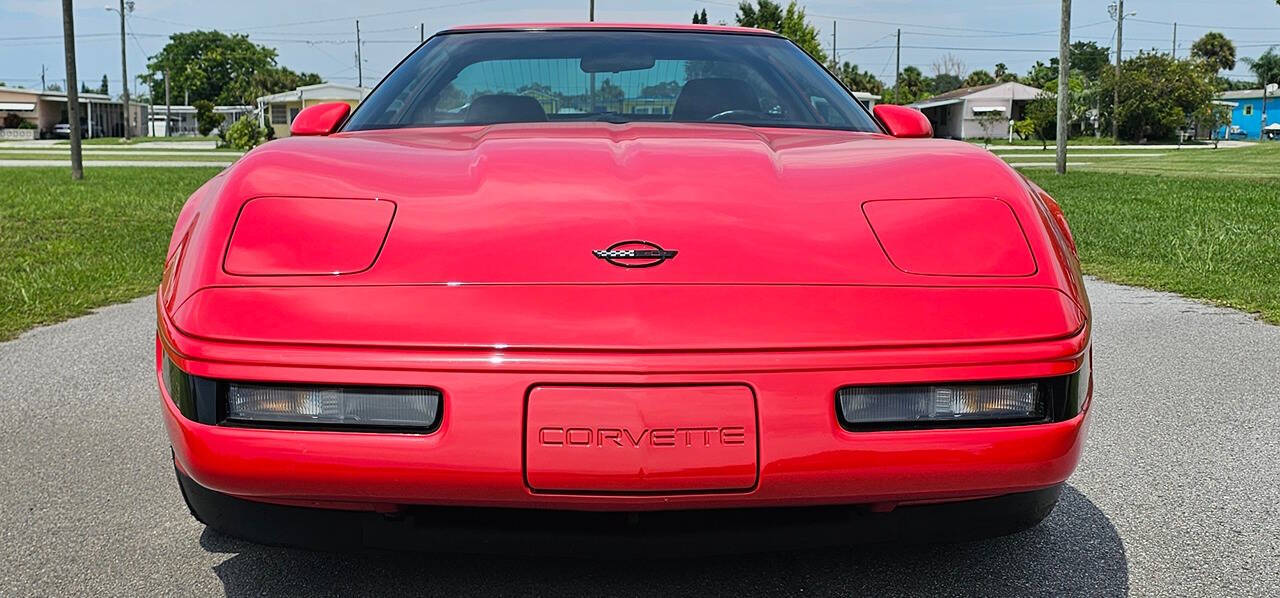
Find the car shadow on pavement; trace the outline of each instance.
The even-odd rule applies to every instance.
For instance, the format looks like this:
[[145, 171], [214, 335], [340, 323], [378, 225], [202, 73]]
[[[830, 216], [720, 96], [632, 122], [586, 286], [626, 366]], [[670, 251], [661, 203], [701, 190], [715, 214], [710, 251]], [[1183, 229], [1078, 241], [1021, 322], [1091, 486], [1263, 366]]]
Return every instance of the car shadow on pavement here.
[[897, 545], [669, 560], [616, 561], [371, 552], [342, 554], [275, 548], [242, 542], [206, 528], [199, 542], [207, 552], [231, 555], [214, 568], [228, 596], [415, 595], [750, 595], [773, 594], [909, 596], [914, 595], [957, 595], [980, 596], [1052, 595], [1125, 596], [1129, 589], [1128, 565], [1122, 541], [1107, 517], [1079, 490], [1067, 485], [1055, 510], [1040, 526], [1016, 535], [984, 541], [949, 545]]

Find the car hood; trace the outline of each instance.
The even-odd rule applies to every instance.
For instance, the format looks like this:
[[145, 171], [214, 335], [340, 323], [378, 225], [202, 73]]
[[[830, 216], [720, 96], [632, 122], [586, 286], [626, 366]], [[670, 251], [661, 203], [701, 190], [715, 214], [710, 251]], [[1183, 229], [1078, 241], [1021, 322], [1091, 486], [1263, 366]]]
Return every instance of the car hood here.
[[[220, 194], [237, 214], [245, 200], [263, 197], [344, 198], [389, 201], [395, 205], [393, 220], [370, 268], [324, 279], [326, 284], [498, 283], [503, 284], [588, 283], [701, 284], [971, 284], [971, 278], [914, 273], [892, 262], [868, 221], [863, 205], [872, 200], [935, 198], [1005, 198], [1022, 223], [1039, 218], [1019, 177], [990, 154], [967, 143], [932, 140], [903, 140], [877, 134], [799, 129], [768, 129], [722, 124], [667, 124], [547, 123], [351, 132], [326, 137], [290, 138], [270, 142], [244, 157], [227, 175]], [[597, 257], [593, 252], [627, 240], [645, 241], [678, 253], [675, 258], [652, 268], [622, 268]], [[284, 225], [275, 237], [295, 238], [300, 246], [322, 247], [328, 239]], [[275, 284], [314, 284], [313, 276], [274, 279]]]

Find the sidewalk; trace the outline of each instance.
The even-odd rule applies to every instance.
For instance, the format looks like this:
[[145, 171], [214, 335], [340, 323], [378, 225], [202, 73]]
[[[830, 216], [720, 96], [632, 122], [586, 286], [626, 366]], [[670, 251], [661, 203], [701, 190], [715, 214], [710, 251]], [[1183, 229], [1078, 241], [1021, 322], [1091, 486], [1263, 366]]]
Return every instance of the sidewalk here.
[[[1119, 145], [1090, 145], [1086, 144], [1076, 145], [1068, 144], [1068, 151], [1119, 150], [1183, 150], [1214, 149], [1213, 144], [1193, 145], [1139, 145], [1135, 144]], [[1054, 151], [1055, 147], [1051, 142], [1046, 150], [1042, 150], [1040, 146], [1020, 146], [992, 145], [988, 149], [993, 152], [1020, 151]], [[1220, 141], [1218, 149], [1226, 149], [1253, 146], [1256, 142], [1234, 141]]]
[[[160, 141], [139, 143], [126, 145], [120, 144], [82, 144], [82, 149], [86, 150], [97, 149], [116, 149], [125, 151], [144, 149], [197, 150], [212, 150], [217, 148], [216, 141], [202, 140], [200, 141]], [[64, 139], [45, 139], [43, 140], [6, 141], [0, 141], [0, 149], [33, 148], [49, 149], [64, 148], [69, 151], [70, 149], [69, 141]]]

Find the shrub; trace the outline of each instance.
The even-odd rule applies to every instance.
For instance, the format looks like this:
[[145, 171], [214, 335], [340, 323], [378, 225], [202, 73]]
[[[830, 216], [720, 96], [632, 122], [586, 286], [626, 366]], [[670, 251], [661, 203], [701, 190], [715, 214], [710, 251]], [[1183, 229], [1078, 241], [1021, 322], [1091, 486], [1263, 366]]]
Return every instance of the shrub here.
[[247, 151], [263, 142], [263, 131], [251, 114], [240, 118], [227, 129], [225, 137], [227, 145], [235, 149]]
[[222, 117], [214, 112], [214, 104], [207, 100], [198, 100], [192, 104], [196, 109], [196, 116], [198, 132], [202, 136], [207, 136], [218, 127], [222, 120]]
[[3, 124], [3, 128], [17, 128], [21, 127], [21, 123], [25, 122], [20, 116], [14, 113], [8, 113], [4, 118], [2, 122]]

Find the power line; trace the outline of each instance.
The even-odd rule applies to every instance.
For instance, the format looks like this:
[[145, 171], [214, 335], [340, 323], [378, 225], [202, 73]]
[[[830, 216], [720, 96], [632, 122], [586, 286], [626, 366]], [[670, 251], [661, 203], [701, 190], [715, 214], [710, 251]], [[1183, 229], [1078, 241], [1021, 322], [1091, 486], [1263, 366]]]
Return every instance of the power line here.
[[239, 32], [250, 31], [255, 31], [280, 27], [289, 27], [301, 25], [337, 22], [346, 22], [355, 20], [414, 13], [432, 10], [462, 6], [495, 1], [493, 0], [467, 0], [465, 1], [448, 3], [414, 8], [357, 15], [308, 20], [234, 29], [224, 29], [228, 31], [235, 31]]
[[[1269, 27], [1235, 26], [1211, 25], [1197, 24], [1178, 22], [1179, 27], [1190, 27], [1208, 29], [1243, 30], [1262, 31], [1280, 31], [1280, 27]], [[1126, 19], [1137, 22], [1170, 26], [1175, 23], [1169, 22], [1138, 18], [1134, 17], [1126, 17]]]
[[[916, 22], [912, 23], [861, 18], [842, 15], [822, 14], [806, 11], [806, 17], [817, 17], [851, 22], [888, 25], [898, 27], [911, 27], [923, 29], [933, 29], [947, 31], [958, 31], [1015, 36], [1026, 35], [1025, 32], [994, 30], [965, 27], [927, 25]], [[690, 3], [717, 5], [738, 8], [738, 3], [709, 0], [696, 0]], [[909, 32], [904, 29], [904, 33]], [[1054, 28], [1053, 32], [1058, 31]]]

